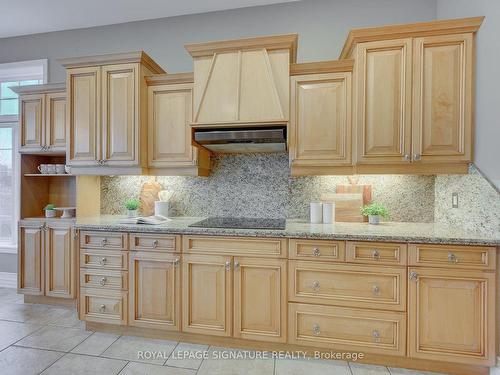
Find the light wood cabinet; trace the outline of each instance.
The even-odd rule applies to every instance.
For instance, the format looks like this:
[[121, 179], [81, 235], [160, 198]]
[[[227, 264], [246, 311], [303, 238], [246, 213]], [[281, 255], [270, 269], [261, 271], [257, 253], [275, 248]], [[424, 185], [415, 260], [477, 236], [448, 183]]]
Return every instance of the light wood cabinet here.
[[75, 298], [75, 258], [71, 235], [72, 234], [71, 225], [48, 222], [45, 228], [46, 235], [45, 240], [45, 296], [65, 298]]
[[182, 175], [207, 176], [210, 171], [210, 156], [207, 150], [192, 146], [192, 132], [190, 126], [192, 119], [192, 107], [193, 75], [189, 73], [184, 74], [159, 75], [148, 78], [148, 164], [152, 174], [173, 175]]
[[18, 257], [18, 293], [34, 295], [43, 295], [45, 290], [44, 285], [45, 270], [44, 263], [44, 223], [39, 221], [34, 221], [30, 222], [21, 222], [19, 226]]
[[19, 96], [20, 151], [22, 153], [64, 153], [66, 145], [66, 128], [65, 123], [66, 101], [65, 84], [42, 84], [40, 85], [34, 85], [14, 87], [13, 89]]
[[74, 167], [71, 173], [100, 175], [113, 174], [142, 174], [147, 166], [147, 89], [145, 76], [165, 72], [153, 60], [143, 52], [65, 59], [59, 60], [67, 70], [68, 99], [67, 124], [69, 136], [69, 144], [67, 152], [68, 164]]
[[286, 309], [287, 299], [286, 295], [287, 261], [283, 259], [264, 259], [244, 257], [234, 257], [234, 337], [263, 341], [286, 342]]
[[[350, 168], [341, 169], [337, 167], [352, 166], [351, 149], [351, 95], [352, 63], [338, 62], [331, 62], [331, 73], [323, 73], [295, 75], [291, 77], [291, 108], [289, 132], [289, 145], [291, 169], [292, 175], [315, 174], [328, 174], [352, 172]], [[300, 73], [300, 64], [295, 64], [293, 74]], [[308, 66], [306, 71], [311, 70], [310, 64], [303, 64]]]
[[129, 269], [130, 281], [129, 300], [130, 298], [129, 325], [157, 329], [179, 331], [181, 314], [180, 295], [181, 291], [180, 282], [180, 255], [164, 253], [141, 251], [143, 252], [131, 252]]
[[473, 364], [486, 366], [495, 364], [495, 285], [495, 274], [489, 272], [465, 270], [453, 270], [411, 267], [409, 271], [409, 307], [408, 311], [409, 321], [409, 356], [415, 358]]

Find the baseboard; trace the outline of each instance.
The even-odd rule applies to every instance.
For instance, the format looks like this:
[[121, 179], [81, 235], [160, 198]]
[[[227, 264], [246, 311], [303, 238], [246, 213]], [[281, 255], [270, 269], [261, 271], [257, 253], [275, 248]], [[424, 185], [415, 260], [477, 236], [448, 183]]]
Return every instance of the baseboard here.
[[0, 287], [11, 288], [17, 288], [17, 273], [1, 272], [0, 273]]

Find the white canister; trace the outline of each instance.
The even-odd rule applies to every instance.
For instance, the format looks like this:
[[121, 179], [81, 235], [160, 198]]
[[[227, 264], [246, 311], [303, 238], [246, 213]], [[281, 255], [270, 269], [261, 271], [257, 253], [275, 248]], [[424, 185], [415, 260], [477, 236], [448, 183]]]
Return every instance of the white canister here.
[[169, 201], [155, 201], [154, 208], [155, 216], [161, 216], [168, 217], [169, 215]]
[[323, 202], [322, 206], [323, 212], [322, 211], [323, 217], [323, 223], [326, 224], [331, 224], [336, 221], [335, 220], [335, 203], [331, 202]]
[[310, 205], [310, 222], [313, 224], [319, 224], [323, 222], [323, 214], [322, 203], [320, 202], [311, 202]]

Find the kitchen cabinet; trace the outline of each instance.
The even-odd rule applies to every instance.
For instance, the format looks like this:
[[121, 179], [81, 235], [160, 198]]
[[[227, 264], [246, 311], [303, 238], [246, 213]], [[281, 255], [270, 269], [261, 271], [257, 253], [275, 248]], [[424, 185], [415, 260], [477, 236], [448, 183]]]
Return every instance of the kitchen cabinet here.
[[494, 284], [496, 279], [494, 273], [475, 270], [455, 270], [409, 267], [409, 333], [409, 357], [430, 360], [437, 360], [486, 366], [495, 364], [495, 289]]
[[179, 331], [181, 314], [180, 295], [181, 291], [180, 282], [180, 255], [157, 252], [133, 251], [130, 256], [130, 262], [129, 271], [130, 279], [129, 302], [130, 309], [129, 314], [129, 325], [148, 328]]
[[19, 225], [18, 290], [22, 294], [71, 299], [75, 298], [76, 284], [74, 245], [73, 247], [71, 221], [49, 220], [40, 220], [22, 220]]
[[21, 86], [12, 88], [19, 96], [20, 153], [64, 153], [66, 145], [66, 128], [65, 123], [66, 101], [65, 84], [56, 83], [54, 84], [48, 84]]
[[192, 132], [190, 126], [192, 119], [192, 106], [193, 76], [191, 72], [182, 74], [158, 75], [148, 78], [148, 165], [151, 174], [172, 175], [207, 176], [210, 171], [210, 153], [205, 149], [192, 146]]
[[[351, 87], [353, 60], [346, 61], [315, 64], [295, 64], [292, 68], [291, 85], [291, 108], [289, 132], [289, 144], [291, 171], [292, 175], [323, 174], [352, 173], [351, 139]], [[317, 73], [311, 73], [317, 64]]]
[[152, 59], [143, 52], [128, 53], [65, 59], [59, 61], [67, 69], [68, 105], [66, 120], [69, 133], [69, 144], [67, 152], [68, 164], [72, 166], [72, 173], [101, 175], [112, 174], [141, 174], [147, 169], [147, 89], [145, 76], [165, 72]]

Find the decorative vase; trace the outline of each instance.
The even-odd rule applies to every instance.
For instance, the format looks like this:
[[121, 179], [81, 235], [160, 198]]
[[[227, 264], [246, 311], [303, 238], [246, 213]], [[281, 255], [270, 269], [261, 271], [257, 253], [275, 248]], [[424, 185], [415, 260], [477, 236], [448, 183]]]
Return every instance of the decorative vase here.
[[48, 218], [52, 218], [56, 217], [56, 211], [54, 210], [45, 210], [45, 217]]
[[369, 223], [369, 224], [378, 225], [380, 222], [380, 216], [378, 215], [368, 215]]
[[138, 216], [138, 211], [137, 209], [135, 210], [127, 210], [127, 215], [129, 218], [133, 218]]

